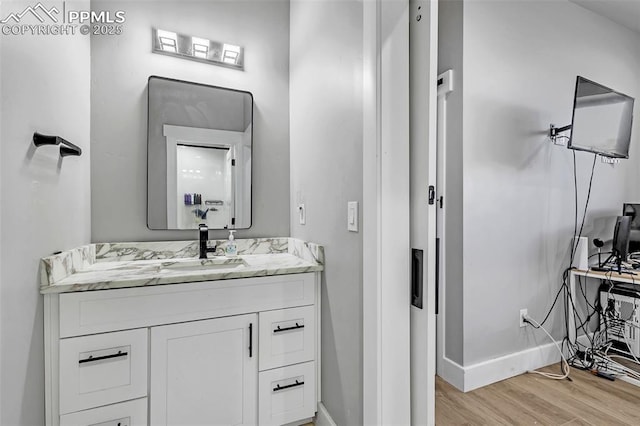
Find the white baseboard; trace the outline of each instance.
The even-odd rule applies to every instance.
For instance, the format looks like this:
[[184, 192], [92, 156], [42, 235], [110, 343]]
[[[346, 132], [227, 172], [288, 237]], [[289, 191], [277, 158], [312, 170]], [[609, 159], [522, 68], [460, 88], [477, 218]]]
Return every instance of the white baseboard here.
[[466, 392], [512, 377], [522, 374], [530, 370], [535, 370], [554, 363], [560, 361], [560, 355], [554, 343], [550, 343], [490, 360], [464, 367], [464, 391]]
[[318, 411], [316, 417], [315, 426], [336, 426], [338, 425], [334, 422], [326, 408], [322, 402], [318, 402]]
[[438, 369], [438, 375], [443, 379], [461, 391], [465, 390], [464, 389], [464, 368], [454, 361], [453, 361], [448, 358], [444, 357], [441, 362]]
[[[535, 370], [560, 361], [560, 355], [554, 343], [550, 343], [489, 360], [463, 367], [447, 358], [442, 364], [442, 374], [439, 373], [442, 378], [460, 390], [466, 392], [512, 377], [522, 374], [530, 370]], [[578, 337], [580, 343], [587, 344], [588, 340], [585, 336]]]

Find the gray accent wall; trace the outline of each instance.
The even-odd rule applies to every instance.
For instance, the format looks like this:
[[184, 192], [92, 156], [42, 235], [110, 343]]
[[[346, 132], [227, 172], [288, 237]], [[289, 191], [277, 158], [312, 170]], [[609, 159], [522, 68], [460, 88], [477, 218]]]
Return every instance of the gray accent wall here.
[[[250, 1], [117, 1], [95, 0], [90, 3], [93, 10], [125, 10], [126, 18], [121, 36], [91, 36], [91, 135], [92, 147], [91, 162], [92, 242], [182, 240], [198, 238], [195, 231], [150, 231], [147, 227], [147, 78], [154, 75], [247, 91], [254, 95], [252, 225], [250, 229], [237, 231], [236, 238], [289, 236], [289, 2], [284, 0]], [[245, 67], [243, 71], [151, 53], [151, 27], [158, 28], [240, 45], [245, 48]], [[228, 231], [210, 231], [211, 238], [227, 238]]]
[[[460, 3], [442, 2], [441, 20], [442, 36], [441, 69], [446, 66], [459, 67], [463, 73], [461, 87], [464, 116], [453, 107], [457, 130], [462, 132], [462, 182], [450, 181], [462, 195], [462, 255], [457, 258], [448, 257], [449, 268], [462, 268], [462, 285], [448, 277], [447, 286], [462, 291], [462, 299], [447, 307], [458, 311], [448, 313], [447, 321], [462, 321], [463, 346], [461, 354], [447, 353], [465, 367], [548, 343], [542, 332], [518, 327], [519, 309], [526, 308], [533, 319], [542, 320], [561, 284], [561, 274], [569, 261], [569, 246], [574, 226], [573, 151], [550, 143], [547, 133], [550, 122], [560, 126], [570, 123], [576, 75], [581, 75], [634, 97], [640, 98], [640, 35], [570, 2], [509, 1], [468, 1], [463, 4], [461, 27], [459, 11], [451, 13]], [[640, 159], [639, 109], [637, 104], [630, 159], [613, 166], [597, 160], [590, 203], [584, 226], [583, 236], [612, 239], [614, 217], [621, 214], [623, 201], [638, 201], [638, 163]], [[584, 206], [593, 155], [576, 151], [580, 211]], [[556, 309], [547, 324], [555, 338], [563, 337], [562, 309]], [[446, 330], [453, 333], [445, 339], [459, 341], [459, 323]], [[447, 351], [456, 350], [455, 346], [447, 346]], [[462, 64], [453, 60], [462, 57]], [[462, 45], [457, 41], [462, 33]]]
[[[362, 361], [362, 233], [347, 232], [347, 201], [358, 201], [362, 207], [362, 116], [363, 112], [362, 101], [362, 2], [355, 1], [324, 2], [293, 0], [291, 4], [290, 96], [291, 116], [291, 233], [293, 237], [318, 243], [325, 247], [326, 266], [322, 281], [322, 378], [322, 401], [337, 425], [363, 425]], [[306, 206], [306, 225], [300, 225], [295, 209], [300, 202]]]

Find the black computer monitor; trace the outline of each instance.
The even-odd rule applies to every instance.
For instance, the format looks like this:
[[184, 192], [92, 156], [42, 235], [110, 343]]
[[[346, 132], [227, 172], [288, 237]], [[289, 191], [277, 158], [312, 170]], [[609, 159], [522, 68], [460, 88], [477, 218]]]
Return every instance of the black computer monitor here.
[[624, 203], [623, 206], [623, 216], [629, 216], [631, 219], [630, 229], [629, 244], [629, 253], [640, 253], [640, 203]]
[[621, 262], [626, 261], [629, 251], [629, 240], [631, 220], [631, 216], [618, 216], [616, 220], [614, 231], [612, 249], [612, 255], [616, 257], [616, 262], [618, 266], [618, 272], [621, 272]]

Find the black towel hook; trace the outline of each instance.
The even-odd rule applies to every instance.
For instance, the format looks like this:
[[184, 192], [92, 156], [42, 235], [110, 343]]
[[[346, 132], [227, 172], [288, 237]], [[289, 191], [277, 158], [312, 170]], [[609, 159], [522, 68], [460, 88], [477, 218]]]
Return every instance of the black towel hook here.
[[53, 136], [45, 135], [35, 132], [33, 136], [33, 144], [37, 147], [44, 145], [60, 145], [60, 157], [71, 156], [80, 156], [82, 152], [82, 149], [74, 144], [58, 136]]

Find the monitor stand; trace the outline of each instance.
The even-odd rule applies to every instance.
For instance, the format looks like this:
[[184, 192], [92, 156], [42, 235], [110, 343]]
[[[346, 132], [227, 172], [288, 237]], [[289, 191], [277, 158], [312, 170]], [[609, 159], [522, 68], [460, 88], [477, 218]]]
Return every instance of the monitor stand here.
[[597, 267], [591, 267], [590, 269], [594, 271], [603, 272], [608, 272], [613, 270], [609, 267], [605, 267], [604, 265], [605, 265], [612, 260], [615, 257], [612, 253], [604, 262], [600, 263], [600, 260]]
[[[612, 254], [601, 264], [596, 267], [591, 267], [590, 270], [600, 272], [616, 272], [619, 274], [624, 274], [637, 275], [636, 273], [629, 271], [623, 271], [622, 266], [622, 259], [618, 256]], [[607, 263], [614, 259], [615, 258], [617, 267], [604, 267]]]

